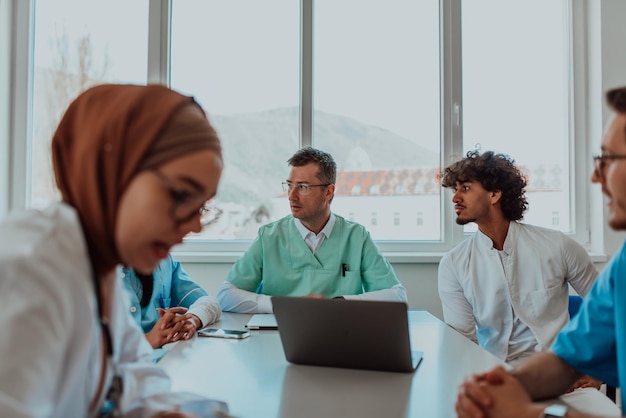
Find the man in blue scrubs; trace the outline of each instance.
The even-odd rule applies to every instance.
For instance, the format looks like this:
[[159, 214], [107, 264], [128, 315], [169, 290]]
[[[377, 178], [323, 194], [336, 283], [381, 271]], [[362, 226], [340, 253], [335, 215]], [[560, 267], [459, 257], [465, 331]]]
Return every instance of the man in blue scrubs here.
[[291, 167], [289, 178], [282, 185], [287, 194], [292, 214], [260, 228], [256, 239], [242, 257], [236, 262], [217, 294], [222, 310], [243, 313], [272, 313], [271, 295], [371, 300], [381, 300], [407, 302], [406, 292], [388, 261], [384, 258], [363, 226], [345, 219], [331, 212], [330, 205], [334, 195], [336, 176], [336, 164], [331, 155], [322, 151], [308, 147], [298, 151], [287, 161]]
[[[562, 417], [575, 418], [592, 416], [557, 405], [532, 401], [554, 398], [562, 394], [583, 374], [588, 374], [617, 387], [626, 380], [626, 244], [619, 251], [600, 274], [583, 303], [578, 314], [560, 332], [550, 350], [537, 354], [511, 372], [499, 367], [481, 375], [471, 376], [460, 386], [456, 409], [459, 417], [517, 417]], [[594, 157], [595, 167], [591, 180], [601, 185], [602, 191], [608, 198], [609, 224], [614, 230], [626, 230], [626, 87], [607, 91], [606, 98], [615, 115], [602, 140], [601, 155]], [[623, 391], [620, 399], [623, 406], [625, 399]]]

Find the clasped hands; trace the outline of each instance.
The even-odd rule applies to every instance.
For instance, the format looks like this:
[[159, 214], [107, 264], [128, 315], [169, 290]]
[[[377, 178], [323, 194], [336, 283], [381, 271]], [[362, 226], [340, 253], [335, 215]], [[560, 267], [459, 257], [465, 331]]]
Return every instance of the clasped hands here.
[[485, 373], [470, 376], [460, 385], [455, 408], [459, 418], [483, 418], [490, 417], [509, 418], [538, 417], [542, 411], [541, 407], [533, 404], [529, 395], [519, 381], [502, 367], [499, 366]]
[[195, 315], [187, 312], [187, 308], [179, 307], [166, 309], [158, 308], [160, 318], [153, 327], [145, 336], [153, 348], [159, 348], [168, 343], [190, 339], [202, 325], [201, 320]]
[[[540, 416], [546, 405], [534, 403], [520, 382], [502, 367], [499, 366], [485, 373], [470, 376], [460, 385], [455, 408], [459, 418], [486, 418], [490, 417], [507, 418], [522, 418], [526, 417], [533, 418]], [[589, 376], [584, 376], [573, 384], [568, 392], [578, 388], [587, 387], [599, 388], [602, 382]]]

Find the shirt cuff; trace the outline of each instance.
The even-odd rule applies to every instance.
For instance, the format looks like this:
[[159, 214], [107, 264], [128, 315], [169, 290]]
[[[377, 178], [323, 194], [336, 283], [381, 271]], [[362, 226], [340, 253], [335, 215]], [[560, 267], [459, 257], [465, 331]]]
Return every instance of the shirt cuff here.
[[271, 296], [265, 295], [258, 295], [257, 297], [258, 309], [259, 313], [273, 313], [273, 306], [271, 300]]

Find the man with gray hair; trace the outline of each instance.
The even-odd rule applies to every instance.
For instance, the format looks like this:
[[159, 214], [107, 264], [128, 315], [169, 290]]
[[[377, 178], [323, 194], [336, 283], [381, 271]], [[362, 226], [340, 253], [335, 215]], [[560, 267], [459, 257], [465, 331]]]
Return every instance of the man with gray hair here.
[[260, 228], [258, 236], [243, 256], [236, 262], [217, 294], [222, 310], [243, 313], [272, 313], [271, 296], [301, 296], [305, 297], [395, 301], [407, 302], [406, 292], [388, 261], [383, 256], [374, 243], [365, 227], [331, 212], [330, 205], [334, 196], [336, 177], [336, 164], [331, 154], [309, 147], [298, 151], [287, 161], [291, 167], [289, 178], [283, 184], [283, 189], [287, 193], [292, 214]]

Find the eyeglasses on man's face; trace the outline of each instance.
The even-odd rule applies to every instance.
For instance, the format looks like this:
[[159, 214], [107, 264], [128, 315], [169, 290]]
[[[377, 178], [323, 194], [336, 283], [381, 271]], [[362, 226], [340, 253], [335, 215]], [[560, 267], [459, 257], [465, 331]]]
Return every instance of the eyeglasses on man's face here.
[[626, 155], [593, 155], [594, 167], [594, 174], [600, 179], [604, 179], [604, 172], [608, 164], [607, 161], [611, 162], [615, 160], [626, 159]]
[[[209, 204], [211, 202], [205, 198], [207, 197], [200, 194], [190, 192], [176, 185], [158, 170], [152, 170], [161, 181], [166, 188], [172, 200], [172, 205], [170, 208], [170, 215], [172, 219], [176, 224], [180, 225], [190, 221], [197, 216], [203, 217], [211, 211]], [[204, 227], [204, 222], [201, 221]]]
[[295, 189], [299, 195], [306, 195], [310, 193], [313, 187], [325, 187], [331, 184], [316, 184], [312, 185], [310, 184], [302, 183], [282, 182], [283, 191], [287, 193], [291, 193]]

